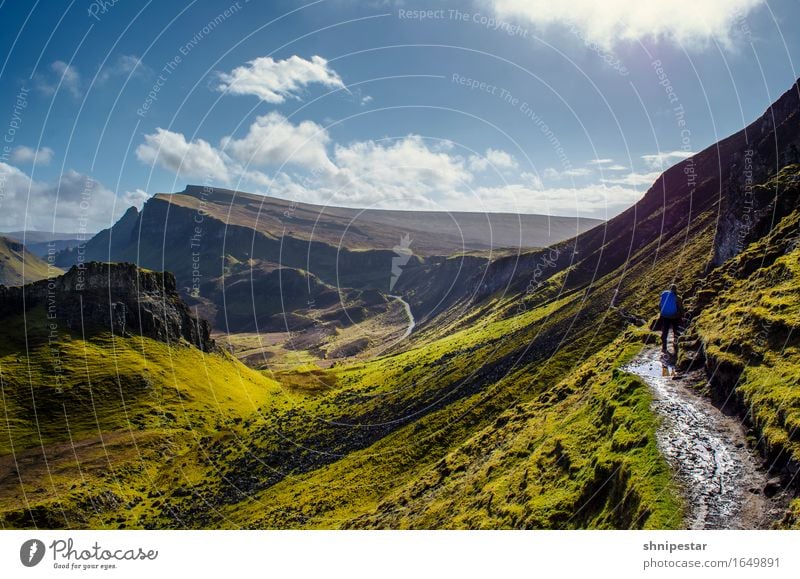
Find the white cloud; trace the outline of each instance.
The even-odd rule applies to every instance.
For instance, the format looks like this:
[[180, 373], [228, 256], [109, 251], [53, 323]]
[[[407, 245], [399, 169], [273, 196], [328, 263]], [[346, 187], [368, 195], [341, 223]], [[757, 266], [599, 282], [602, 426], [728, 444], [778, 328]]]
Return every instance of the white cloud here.
[[558, 170], [554, 168], [549, 168], [544, 171], [544, 177], [548, 179], [554, 180], [571, 179], [577, 177], [584, 177], [593, 173], [589, 168], [581, 167], [583, 168], [575, 168], [562, 170]]
[[[350, 206], [416, 209], [437, 209], [441, 198], [473, 181], [473, 174], [467, 169], [464, 157], [449, 153], [453, 143], [437, 141], [431, 144], [415, 134], [400, 139], [380, 141], [365, 141], [335, 146], [332, 158], [335, 171], [316, 171], [303, 175], [292, 175], [282, 170], [274, 179], [265, 179], [263, 174], [255, 175], [255, 182], [263, 186], [266, 194], [308, 202]], [[252, 176], [246, 173], [245, 178], [252, 180]]]
[[626, 175], [602, 180], [604, 183], [626, 185], [635, 187], [646, 186], [648, 187], [654, 183], [661, 173], [659, 170], [655, 172], [645, 173], [636, 173], [632, 172]]
[[603, 165], [610, 164], [614, 162], [614, 160], [610, 158], [597, 158], [599, 159], [594, 159], [590, 160], [587, 164], [592, 165]]
[[614, 164], [603, 168], [603, 170], [608, 171], [625, 171], [629, 169], [629, 168], [623, 165], [618, 164]]
[[765, 4], [765, 0], [608, 0], [601, 2], [594, 0], [573, 0], [569, 2], [553, 2], [549, 0], [483, 0], [503, 18], [520, 18], [540, 27], [556, 24], [569, 27], [580, 36], [608, 48], [617, 43], [650, 39], [664, 39], [680, 44], [701, 45], [713, 39], [727, 45], [730, 41], [730, 32], [735, 22], [760, 5]]
[[370, 141], [357, 142], [346, 146], [336, 145], [334, 159], [339, 170], [331, 184], [337, 188], [337, 197], [353, 202], [379, 203], [388, 200], [408, 198], [430, 198], [456, 189], [473, 180], [473, 175], [466, 167], [463, 157], [448, 154], [449, 142], [430, 146], [419, 135], [411, 135], [389, 143]]
[[123, 194], [122, 199], [126, 206], [134, 206], [138, 209], [141, 209], [146, 201], [150, 198], [150, 195], [145, 191], [139, 188], [132, 191], [127, 191]]
[[334, 160], [340, 170], [336, 173], [303, 180], [281, 172], [270, 184], [269, 194], [302, 201], [350, 206], [364, 206], [400, 209], [443, 209], [468, 211], [519, 212], [606, 217], [620, 212], [641, 198], [641, 191], [632, 186], [600, 183], [574, 188], [546, 188], [538, 175], [523, 171], [515, 182], [498, 185], [473, 185], [477, 177], [471, 172], [470, 160], [430, 145], [418, 136], [412, 135], [391, 144], [369, 141], [336, 148]]
[[310, 84], [320, 84], [330, 87], [346, 88], [342, 80], [336, 72], [329, 68], [327, 60], [319, 56], [313, 56], [310, 61], [295, 55], [285, 60], [275, 60], [270, 57], [262, 57], [249, 61], [246, 65], [235, 68], [229, 73], [219, 72], [218, 77], [221, 83], [216, 87], [221, 91], [226, 91], [236, 95], [254, 95], [266, 102], [274, 104], [282, 103], [288, 98], [299, 98], [297, 94]]
[[228, 182], [230, 177], [226, 163], [219, 151], [214, 148], [206, 141], [199, 139], [188, 142], [183, 134], [174, 132], [161, 128], [157, 128], [155, 133], [145, 135], [145, 142], [139, 145], [136, 150], [137, 158], [144, 163], [157, 164], [180, 175], [203, 179], [210, 178]]
[[58, 88], [68, 91], [71, 95], [77, 98], [81, 96], [82, 92], [81, 87], [81, 76], [77, 68], [73, 65], [69, 65], [62, 61], [58, 60], [51, 63], [49, 69], [58, 77], [50, 79], [47, 75], [41, 74], [36, 74], [36, 86], [40, 92], [48, 96], [53, 95]]
[[43, 147], [37, 150], [26, 146], [19, 146], [13, 149], [10, 159], [13, 163], [22, 164], [35, 163], [39, 165], [48, 165], [52, 160], [54, 152], [50, 147]]
[[523, 172], [520, 176], [521, 180], [529, 186], [535, 189], [543, 189], [544, 185], [541, 179], [538, 175], [528, 172]]
[[536, 188], [518, 184], [511, 184], [498, 187], [477, 187], [472, 194], [451, 199], [449, 208], [453, 210], [477, 210], [531, 213], [571, 216], [575, 215], [605, 217], [615, 215], [633, 204], [641, 197], [641, 193], [635, 189], [617, 185], [609, 186], [598, 184], [575, 188]]
[[335, 168], [329, 159], [326, 149], [330, 139], [326, 130], [312, 121], [304, 121], [294, 126], [290, 121], [277, 112], [271, 112], [266, 115], [258, 117], [250, 127], [246, 136], [241, 139], [226, 137], [221, 140], [222, 150], [247, 166], [252, 164], [278, 166], [285, 164], [293, 164], [312, 169], [334, 171]]
[[0, 162], [0, 188], [3, 194], [0, 204], [0, 227], [7, 229], [30, 229], [78, 232], [84, 220], [88, 225], [88, 231], [94, 231], [111, 226], [126, 208], [123, 204], [118, 203], [114, 193], [89, 177], [72, 170], [67, 171], [54, 183], [35, 181], [17, 167]]
[[[256, 119], [243, 139], [222, 138], [220, 150], [200, 139], [188, 142], [184, 135], [159, 128], [156, 133], [145, 135], [145, 142], [137, 146], [136, 153], [141, 162], [152, 163], [187, 177], [211, 177], [226, 183], [237, 181], [277, 196], [306, 201], [377, 206], [413, 200], [417, 208], [420, 203], [430, 207], [436, 206], [431, 199], [457, 189], [474, 180], [465, 158], [451, 153], [454, 146], [450, 141], [426, 142], [421, 136], [411, 135], [399, 139], [379, 141], [360, 141], [346, 145], [336, 144], [329, 157], [328, 150], [330, 138], [324, 128], [308, 120], [295, 126], [279, 113], [273, 112]], [[498, 163], [508, 167], [517, 165], [508, 153], [493, 150], [490, 156]], [[258, 168], [267, 166], [278, 170], [271, 175], [261, 172]], [[300, 173], [290, 173], [289, 168], [298, 168]]]
[[641, 158], [649, 168], [654, 169], [662, 170], [675, 163], [690, 157], [695, 154], [692, 152], [681, 151], [664, 152], [653, 154], [643, 155]]
[[62, 86], [67, 90], [77, 97], [81, 95], [81, 91], [80, 87], [81, 81], [80, 74], [75, 66], [66, 64], [62, 61], [56, 61], [51, 64], [51, 69], [57, 74], [61, 76]]
[[[216, 164], [224, 168], [216, 171], [236, 183], [236, 187], [297, 201], [355, 207], [506, 211], [516, 211], [605, 217], [617, 213], [641, 197], [638, 185], [645, 184], [644, 179], [632, 174], [613, 182], [609, 181], [569, 188], [545, 188], [539, 175], [523, 171], [512, 179], [510, 170], [519, 168], [517, 161], [508, 152], [489, 149], [483, 157], [460, 155], [451, 141], [432, 141], [413, 134], [402, 138], [364, 141], [334, 145], [329, 153], [330, 137], [312, 121], [294, 125], [276, 112], [257, 118], [243, 139], [224, 138], [221, 151], [200, 140], [188, 143], [184, 136], [161, 129], [137, 149], [137, 154], [144, 162], [156, 162], [170, 170], [187, 172], [186, 155], [194, 157], [197, 172]], [[483, 172], [491, 163], [505, 169], [508, 182], [498, 186], [490, 182], [498, 176]], [[167, 157], [157, 154], [158, 145], [175, 153]], [[132, 203], [146, 195], [142, 190], [138, 197], [127, 193], [125, 199]], [[588, 168], [571, 170], [574, 175], [594, 174]], [[270, 174], [259, 171], [260, 166], [278, 168]]]
[[473, 155], [469, 157], [469, 167], [471, 171], [481, 172], [491, 168], [495, 170], [510, 169], [516, 168], [518, 164], [515, 158], [510, 154], [505, 151], [488, 148], [483, 156]]

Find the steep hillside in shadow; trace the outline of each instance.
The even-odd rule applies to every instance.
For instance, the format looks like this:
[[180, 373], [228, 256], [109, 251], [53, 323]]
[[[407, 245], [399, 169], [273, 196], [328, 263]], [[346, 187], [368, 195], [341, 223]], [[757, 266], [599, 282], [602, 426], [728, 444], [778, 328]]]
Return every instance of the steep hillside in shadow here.
[[[666, 170], [635, 205], [606, 223], [576, 237], [545, 249], [500, 258], [479, 266], [457, 270], [450, 263], [424, 264], [407, 269], [399, 285], [412, 296], [412, 305], [420, 318], [443, 311], [447, 312], [462, 302], [477, 303], [494, 296], [524, 294], [532, 305], [554, 296], [586, 288], [594, 288], [603, 277], [614, 272], [617, 280], [615, 303], [624, 302], [640, 315], [650, 306], [637, 299], [637, 295], [647, 299], [655, 289], [664, 285], [673, 278], [689, 288], [696, 277], [684, 275], [692, 253], [673, 252], [676, 244], [691, 244], [711, 231], [713, 237], [708, 258], [703, 258], [709, 270], [729, 259], [766, 234], [791, 207], [778, 201], [774, 188], [754, 186], [766, 182], [784, 166], [800, 161], [800, 87], [796, 83], [759, 118], [741, 131]], [[671, 261], [668, 275], [654, 276], [657, 262]], [[427, 285], [436, 289], [430, 292], [416, 291], [418, 278], [428, 278]], [[439, 273], [450, 283], [429, 281]], [[606, 294], [601, 297], [610, 306], [612, 295]]]

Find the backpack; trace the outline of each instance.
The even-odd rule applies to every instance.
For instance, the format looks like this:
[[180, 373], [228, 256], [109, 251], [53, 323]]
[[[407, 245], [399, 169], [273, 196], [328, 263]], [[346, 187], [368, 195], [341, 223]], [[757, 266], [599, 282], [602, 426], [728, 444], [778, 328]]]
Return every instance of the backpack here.
[[660, 315], [667, 318], [673, 318], [678, 316], [678, 298], [676, 294], [668, 290], [663, 292], [662, 293], [660, 299]]

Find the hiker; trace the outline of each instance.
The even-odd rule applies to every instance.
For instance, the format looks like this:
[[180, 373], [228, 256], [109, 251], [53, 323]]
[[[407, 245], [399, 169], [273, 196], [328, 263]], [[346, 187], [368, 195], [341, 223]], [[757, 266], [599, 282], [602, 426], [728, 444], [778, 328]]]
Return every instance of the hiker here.
[[667, 349], [668, 333], [671, 327], [673, 333], [673, 338], [675, 355], [677, 356], [678, 352], [679, 324], [682, 320], [683, 310], [681, 300], [677, 293], [677, 286], [673, 283], [669, 289], [661, 293], [660, 300], [660, 314], [659, 323], [662, 333], [662, 351], [666, 353]]

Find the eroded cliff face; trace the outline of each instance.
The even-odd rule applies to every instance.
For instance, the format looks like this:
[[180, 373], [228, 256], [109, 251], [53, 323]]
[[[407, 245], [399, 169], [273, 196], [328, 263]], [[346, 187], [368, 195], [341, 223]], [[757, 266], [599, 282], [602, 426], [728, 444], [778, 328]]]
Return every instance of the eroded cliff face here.
[[772, 229], [782, 218], [793, 211], [795, 199], [782, 195], [782, 189], [775, 186], [771, 187], [759, 186], [773, 177], [784, 167], [800, 162], [800, 84], [796, 84], [769, 108], [763, 116], [742, 131], [721, 142], [717, 147], [721, 152], [719, 174], [720, 220], [715, 241], [716, 245], [713, 265], [719, 265], [739, 254], [751, 243], [760, 239]]
[[760, 239], [739, 250], [735, 256], [695, 282], [686, 301], [686, 330], [681, 338], [681, 354], [678, 366], [683, 370], [703, 369], [707, 375], [709, 391], [715, 403], [727, 412], [739, 414], [753, 430], [754, 437], [772, 473], [784, 478], [782, 484], [796, 486], [800, 472], [800, 415], [796, 390], [800, 382], [800, 282], [800, 164], [790, 164], [766, 182], [753, 187], [755, 197], [766, 195], [771, 208], [769, 216], [752, 222], [752, 229], [771, 227]]
[[210, 336], [210, 324], [205, 320], [197, 318], [179, 296], [174, 276], [168, 272], [156, 272], [140, 269], [128, 263], [115, 264], [90, 262], [80, 266], [74, 266], [62, 276], [19, 287], [0, 286], [0, 320], [38, 307], [44, 310], [49, 320], [76, 332], [110, 331], [118, 335], [140, 335], [171, 344], [186, 342], [206, 352], [213, 351], [216, 347]]

